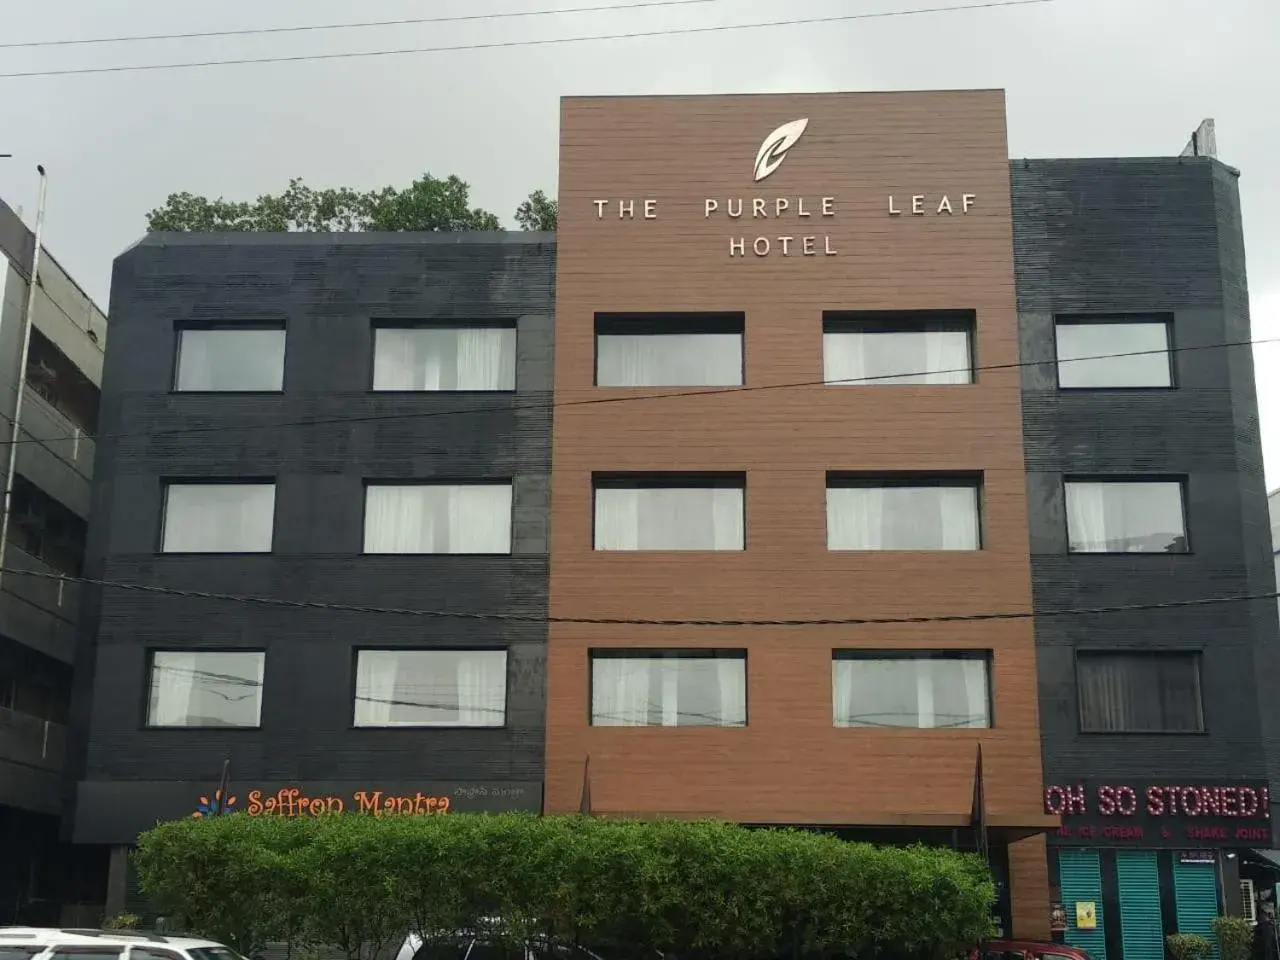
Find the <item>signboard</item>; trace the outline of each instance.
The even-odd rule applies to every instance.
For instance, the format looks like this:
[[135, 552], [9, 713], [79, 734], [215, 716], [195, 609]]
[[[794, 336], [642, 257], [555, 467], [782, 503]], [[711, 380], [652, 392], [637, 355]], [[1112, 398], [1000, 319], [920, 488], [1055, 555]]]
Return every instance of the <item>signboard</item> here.
[[378, 817], [446, 815], [453, 812], [542, 812], [542, 786], [541, 782], [357, 781], [238, 781], [233, 778], [225, 798], [220, 795], [218, 784], [178, 781], [84, 781], [78, 784], [74, 834], [76, 843], [133, 844], [138, 835], [158, 822], [239, 812], [252, 817], [312, 817], [330, 813], [351, 813]]
[[1062, 818], [1062, 827], [1050, 836], [1051, 843], [1139, 847], [1206, 848], [1241, 846], [1269, 846], [1272, 837], [1268, 786], [1250, 781], [1184, 782], [1149, 782], [1109, 780], [1050, 784], [1044, 791], [1044, 811]]
[[1061, 903], [1056, 902], [1051, 905], [1050, 912], [1050, 929], [1051, 933], [1061, 933], [1066, 931], [1067, 927], [1067, 923], [1065, 906]]
[[1079, 901], [1075, 903], [1076, 913], [1076, 928], [1080, 930], [1095, 930], [1097, 926], [1096, 915], [1096, 902], [1086, 901]]

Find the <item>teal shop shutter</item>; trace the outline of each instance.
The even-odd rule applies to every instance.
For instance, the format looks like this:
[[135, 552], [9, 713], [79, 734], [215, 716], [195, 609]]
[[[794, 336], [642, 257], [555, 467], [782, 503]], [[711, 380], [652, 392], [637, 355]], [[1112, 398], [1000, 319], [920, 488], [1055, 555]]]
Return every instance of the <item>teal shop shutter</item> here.
[[[1064, 936], [1065, 942], [1069, 945], [1086, 950], [1094, 960], [1106, 960], [1106, 950], [1099, 856], [1096, 850], [1060, 849], [1058, 854], [1059, 874], [1062, 901], [1067, 915], [1067, 929]], [[1075, 927], [1077, 901], [1093, 902], [1096, 906], [1096, 930], [1080, 930]]]
[[1175, 852], [1173, 867], [1177, 928], [1179, 933], [1197, 934], [1206, 938], [1214, 945], [1214, 957], [1218, 955], [1216, 938], [1213, 934], [1211, 925], [1218, 912], [1216, 863], [1179, 863]]
[[1123, 956], [1125, 960], [1163, 960], [1165, 955], [1157, 856], [1156, 852], [1117, 851], [1116, 858]]

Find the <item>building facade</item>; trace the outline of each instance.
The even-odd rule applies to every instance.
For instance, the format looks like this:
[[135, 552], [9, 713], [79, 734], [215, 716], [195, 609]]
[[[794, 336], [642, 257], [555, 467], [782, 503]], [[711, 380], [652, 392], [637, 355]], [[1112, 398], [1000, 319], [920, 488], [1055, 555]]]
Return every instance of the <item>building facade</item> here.
[[78, 775], [75, 839], [116, 848], [110, 904], [127, 901], [123, 851], [153, 821], [215, 810], [224, 763], [237, 808], [255, 815], [334, 810], [526, 809], [636, 816], [703, 816], [832, 831], [854, 839], [990, 847], [1003, 933], [1081, 943], [1099, 960], [1162, 958], [1165, 932], [1201, 932], [1213, 914], [1244, 910], [1241, 880], [1266, 883], [1278, 721], [1261, 685], [1280, 654], [1274, 603], [1159, 605], [1272, 590], [1251, 355], [1249, 334], [1236, 173], [1208, 156], [1145, 161], [1008, 161], [1003, 93], [964, 92], [567, 99], [562, 103], [558, 234], [150, 237], [117, 260], [88, 570], [94, 579], [162, 587], [164, 595], [109, 587], [88, 592], [81, 650], [94, 695]]
[[11, 441], [17, 440], [7, 537], [0, 559], [0, 793], [0, 914], [0, 924], [16, 921], [58, 922], [61, 904], [93, 897], [96, 891], [92, 851], [72, 854], [59, 838], [80, 586], [59, 576], [77, 577], [82, 573], [97, 428], [98, 396], [106, 337], [106, 317], [45, 249], [41, 255], [31, 316], [27, 368], [21, 369], [35, 237], [13, 210], [0, 201], [0, 479], [0, 491], [7, 482]]

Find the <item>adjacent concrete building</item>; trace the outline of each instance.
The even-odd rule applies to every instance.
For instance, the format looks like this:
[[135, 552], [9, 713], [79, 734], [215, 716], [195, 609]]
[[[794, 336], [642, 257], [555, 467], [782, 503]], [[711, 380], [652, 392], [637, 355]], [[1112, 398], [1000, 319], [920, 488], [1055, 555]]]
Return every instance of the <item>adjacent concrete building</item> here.
[[0, 850], [0, 924], [17, 920], [40, 922], [60, 920], [59, 905], [94, 896], [101, 884], [88, 882], [79, 890], [76, 878], [91, 881], [92, 850], [73, 856], [59, 838], [80, 587], [57, 577], [81, 575], [95, 454], [99, 392], [107, 330], [107, 318], [45, 248], [40, 259], [31, 323], [28, 364], [20, 369], [35, 238], [12, 209], [0, 201], [0, 454], [0, 491], [5, 483], [19, 389], [23, 394], [10, 520], [0, 576]]

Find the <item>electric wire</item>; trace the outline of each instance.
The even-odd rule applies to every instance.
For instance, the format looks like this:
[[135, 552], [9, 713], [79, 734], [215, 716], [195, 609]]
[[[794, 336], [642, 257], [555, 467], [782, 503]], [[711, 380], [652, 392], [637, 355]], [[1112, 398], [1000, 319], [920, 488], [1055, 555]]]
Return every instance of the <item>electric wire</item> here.
[[316, 24], [171, 33], [45, 40], [0, 42], [0, 49], [35, 48], [152, 41], [180, 40], [311, 32], [478, 21], [484, 21], [597, 12], [613, 12], [647, 8], [683, 7], [725, 2], [725, 0], [639, 0], [637, 2], [489, 13]]
[[0, 79], [10, 79], [202, 68], [210, 67], [345, 60], [367, 58], [557, 45], [564, 44], [626, 40], [683, 35], [697, 35], [795, 26], [823, 24], [1046, 4], [1055, 0], [991, 0], [983, 3], [915, 8], [911, 9], [788, 19], [752, 23], [681, 27], [582, 36], [539, 38], [365, 51], [352, 51], [148, 64], [124, 64], [111, 66], [22, 71], [0, 73]]
[[899, 617], [863, 618], [765, 619], [698, 619], [579, 617], [511, 613], [487, 613], [390, 607], [308, 600], [299, 600], [164, 587], [159, 585], [110, 580], [5, 567], [0, 569], [0, 574], [32, 577], [103, 588], [193, 599], [342, 613], [390, 615], [443, 620], [455, 619], [468, 621], [617, 626], [772, 628], [809, 627], [845, 627], [1029, 620], [1039, 618], [1090, 616], [1189, 608], [1278, 599], [1280, 592], [1272, 591], [1257, 594], [1227, 595], [1157, 602], [1021, 611]]
[[[93, 435], [85, 435], [94, 442], [165, 437], [292, 427], [311, 427], [387, 421], [432, 419], [441, 417], [488, 415], [634, 402], [747, 393], [824, 386], [835, 387], [951, 373], [976, 373], [1058, 365], [1057, 357], [1040, 360], [1023, 360], [997, 364], [981, 364], [942, 370], [936, 369], [885, 375], [718, 387], [696, 387], [672, 391], [592, 397], [573, 400], [517, 399], [511, 403], [438, 410], [316, 417], [298, 420], [226, 424]], [[1175, 345], [1160, 348], [1076, 357], [1061, 362], [1068, 363], [1255, 346], [1280, 343], [1280, 336], [1205, 344]], [[70, 437], [28, 437], [0, 441], [0, 448], [12, 443], [67, 443]], [[512, 391], [468, 392], [470, 397], [500, 398], [513, 395]], [[446, 391], [413, 391], [414, 396], [448, 397]], [[368, 396], [396, 396], [403, 391], [370, 391]], [[974, 384], [924, 385], [941, 389], [955, 389]], [[257, 396], [228, 391], [223, 396]], [[0, 410], [0, 419], [13, 420]]]

